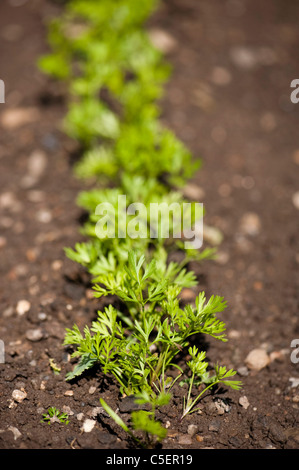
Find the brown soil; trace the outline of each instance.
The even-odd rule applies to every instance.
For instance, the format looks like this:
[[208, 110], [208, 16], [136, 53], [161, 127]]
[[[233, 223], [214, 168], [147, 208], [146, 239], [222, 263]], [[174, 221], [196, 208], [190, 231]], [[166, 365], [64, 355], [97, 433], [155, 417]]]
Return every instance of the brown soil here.
[[[299, 378], [299, 365], [291, 363], [291, 341], [299, 336], [298, 310], [299, 264], [298, 211], [292, 201], [293, 194], [299, 190], [298, 106], [290, 102], [290, 81], [299, 76], [298, 55], [299, 46], [298, 23], [299, 5], [294, 2], [246, 0], [217, 1], [171, 0], [165, 2], [148, 27], [162, 29], [176, 41], [167, 58], [173, 65], [173, 74], [163, 101], [163, 119], [204, 163], [192, 181], [202, 190], [202, 197], [206, 210], [205, 223], [221, 230], [224, 237], [219, 249], [221, 259], [193, 266], [199, 276], [200, 288], [211, 294], [223, 295], [230, 305], [220, 317], [227, 323], [228, 343], [209, 341], [208, 356], [212, 363], [219, 362], [240, 371], [243, 388], [240, 392], [220, 390], [202, 400], [202, 412], [179, 422], [182, 388], [175, 389], [173, 406], [166, 407], [160, 417], [170, 432], [162, 447], [166, 449], [213, 448], [218, 449], [296, 449], [299, 441], [298, 388], [292, 386], [291, 378]], [[101, 376], [100, 370], [95, 370], [71, 384], [64, 381], [65, 374], [72, 366], [62, 344], [65, 328], [77, 323], [81, 328], [92, 321], [101, 305], [90, 297], [89, 279], [83, 269], [65, 257], [63, 248], [79, 242], [80, 212], [74, 200], [85, 183], [74, 178], [71, 165], [74, 146], [59, 129], [66, 111], [65, 94], [60, 85], [52, 83], [36, 69], [36, 59], [47, 50], [45, 19], [59, 11], [59, 4], [44, 0], [21, 2], [2, 0], [0, 8], [0, 29], [1, 77], [6, 83], [6, 104], [1, 104], [0, 167], [0, 274], [0, 337], [5, 343], [5, 363], [0, 365], [0, 449], [94, 448], [119, 449], [132, 446], [125, 433], [101, 412], [91, 433], [82, 433], [82, 422], [90, 416], [102, 396], [113, 407], [124, 406], [122, 416], [127, 419], [125, 403], [121, 404], [117, 386]], [[257, 372], [244, 370], [246, 355], [255, 348], [265, 348], [271, 359], [269, 365]], [[61, 410], [66, 406], [73, 412], [68, 425], [40, 423], [43, 414], [51, 405]], [[42, 166], [34, 181], [28, 177], [29, 161]], [[190, 424], [197, 425], [196, 432], [189, 444], [182, 444]], [[15, 310], [20, 300], [30, 301], [30, 310], [22, 315]], [[12, 399], [12, 392], [24, 389], [28, 396], [20, 403]], [[55, 376], [49, 364], [50, 357], [62, 367], [61, 373]], [[28, 330], [38, 329], [41, 338], [37, 341], [28, 340]], [[222, 415], [214, 405], [216, 401], [227, 408]], [[240, 405], [239, 398], [248, 398], [249, 408]], [[241, 219], [248, 213], [255, 214], [250, 218]], [[83, 420], [78, 420], [78, 413], [84, 413]]]

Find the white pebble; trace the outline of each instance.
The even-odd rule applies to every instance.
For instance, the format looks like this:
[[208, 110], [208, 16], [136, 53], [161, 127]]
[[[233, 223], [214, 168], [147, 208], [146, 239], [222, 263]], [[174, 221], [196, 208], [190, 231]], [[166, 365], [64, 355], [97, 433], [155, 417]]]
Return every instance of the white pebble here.
[[80, 412], [82, 413], [78, 413], [77, 416], [76, 415], [78, 421], [81, 421], [83, 418], [84, 417], [84, 413]]
[[291, 384], [291, 388], [297, 388], [295, 387], [299, 386], [299, 378], [297, 378], [291, 377], [290, 379], [289, 377], [289, 381], [293, 384]]
[[191, 437], [195, 435], [198, 431], [198, 426], [193, 424], [189, 424], [191, 425], [188, 425], [188, 429], [187, 431], [188, 433]]
[[38, 318], [41, 322], [42, 321], [46, 320], [47, 316], [48, 315], [44, 312], [40, 312], [39, 314], [38, 312]]
[[8, 430], [12, 432], [14, 436], [14, 440], [17, 440], [21, 435], [21, 433], [16, 427], [10, 426], [9, 425]]
[[246, 213], [242, 218], [240, 224], [240, 231], [246, 235], [253, 236], [255, 236], [259, 234], [261, 229], [261, 224], [260, 219], [258, 215], [254, 213]]
[[245, 70], [249, 70], [254, 68], [257, 64], [257, 57], [255, 51], [248, 47], [240, 46], [235, 46], [237, 47], [233, 47], [230, 51], [230, 56], [233, 63], [240, 68]]
[[41, 209], [36, 213], [36, 217], [37, 221], [43, 223], [47, 224], [47, 223], [51, 222], [52, 219], [52, 215], [50, 211], [49, 210]]
[[249, 369], [258, 371], [262, 369], [267, 366], [270, 362], [270, 358], [269, 356], [264, 349], [260, 348], [256, 348], [249, 353], [246, 358], [245, 361], [246, 364]]
[[167, 32], [161, 29], [156, 28], [154, 29], [149, 30], [149, 37], [153, 45], [158, 49], [164, 53], [168, 53], [174, 49], [176, 45], [176, 41], [174, 37], [172, 36]]
[[239, 404], [245, 409], [247, 409], [249, 406], [250, 405], [247, 397], [245, 395], [239, 398]]
[[95, 420], [90, 419], [86, 419], [83, 424], [81, 431], [86, 432], [91, 432], [93, 429], [96, 423]]
[[70, 416], [74, 415], [74, 413], [70, 407], [66, 405], [65, 404], [62, 408], [62, 411]]
[[12, 392], [12, 397], [16, 402], [21, 403], [25, 398], [26, 400], [27, 394], [24, 389], [20, 390], [16, 389]]
[[299, 191], [297, 191], [297, 192], [293, 194], [292, 200], [295, 207], [295, 208], [299, 210]]
[[16, 310], [18, 315], [21, 316], [23, 315], [30, 310], [31, 306], [30, 302], [26, 300], [20, 300], [17, 305]]
[[43, 333], [41, 329], [39, 328], [35, 328], [37, 329], [28, 329], [26, 332], [26, 338], [30, 341], [35, 342], [40, 341], [43, 337]]

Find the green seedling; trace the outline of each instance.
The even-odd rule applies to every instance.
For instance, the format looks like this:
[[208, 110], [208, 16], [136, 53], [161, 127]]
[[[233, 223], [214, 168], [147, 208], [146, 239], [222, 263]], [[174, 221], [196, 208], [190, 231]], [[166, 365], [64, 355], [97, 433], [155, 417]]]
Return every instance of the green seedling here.
[[[207, 371], [208, 364], [205, 360], [206, 356], [206, 352], [199, 352], [197, 347], [193, 346], [193, 348], [190, 347], [188, 351], [192, 359], [186, 363], [191, 371], [191, 377], [188, 381], [189, 385], [187, 398], [184, 397], [183, 413], [180, 419], [182, 419], [187, 415], [195, 412], [200, 409], [195, 407], [196, 404], [205, 393], [211, 388], [221, 383], [232, 388], [232, 389], [239, 390], [241, 386], [241, 381], [234, 381], [229, 379], [237, 373], [231, 369], [227, 371], [226, 366], [215, 366], [215, 375], [211, 377]], [[193, 400], [191, 397], [192, 388], [195, 383], [196, 378], [196, 385], [205, 384], [209, 383]]]
[[130, 252], [128, 262], [122, 273], [99, 276], [100, 285], [95, 284], [95, 296], [100, 297], [106, 295], [116, 295], [125, 305], [126, 314], [110, 305], [102, 312], [98, 312], [98, 320], [92, 323], [91, 330], [86, 325], [83, 336], [76, 324], [72, 329], [67, 329], [64, 344], [77, 347], [72, 357], [80, 358], [79, 364], [66, 376], [69, 381], [97, 363], [101, 365], [103, 373], [114, 375], [120, 385], [121, 392], [128, 395], [145, 392], [151, 394], [153, 390], [164, 393], [169, 383], [169, 369], [176, 366], [175, 357], [188, 346], [190, 336], [197, 334], [205, 334], [225, 342], [225, 324], [216, 318], [216, 313], [225, 309], [226, 304], [220, 296], [213, 296], [207, 301], [204, 292], [197, 296], [195, 308], [188, 304], [184, 309], [180, 308], [179, 297], [181, 286], [176, 283], [176, 277], [168, 278], [163, 275], [157, 277], [157, 265], [154, 259], [147, 265], [142, 255], [139, 259], [135, 252]]
[[65, 424], [69, 424], [69, 418], [67, 414], [68, 413], [61, 412], [55, 407], [49, 407], [47, 413], [43, 413], [43, 420], [40, 422], [45, 422], [49, 424], [49, 425], [54, 423], [57, 422]]

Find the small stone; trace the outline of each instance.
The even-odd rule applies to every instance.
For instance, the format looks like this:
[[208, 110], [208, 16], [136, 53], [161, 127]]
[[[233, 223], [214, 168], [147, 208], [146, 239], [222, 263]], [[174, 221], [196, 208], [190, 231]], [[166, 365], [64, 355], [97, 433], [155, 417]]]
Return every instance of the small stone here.
[[297, 191], [297, 192], [293, 194], [292, 199], [293, 203], [295, 207], [295, 208], [299, 210], [299, 191]]
[[214, 401], [214, 405], [217, 411], [218, 416], [219, 415], [223, 415], [225, 413], [229, 413], [231, 409], [231, 406], [223, 399], [219, 398], [215, 400]]
[[12, 393], [12, 397], [16, 402], [20, 403], [24, 402], [22, 401], [27, 398], [27, 394], [24, 389], [18, 390], [19, 389], [15, 389]]
[[205, 240], [213, 245], [218, 245], [222, 242], [223, 236], [220, 230], [215, 227], [208, 226], [204, 224], [203, 229], [203, 237]]
[[[16, 195], [12, 192], [8, 191], [3, 193], [0, 196], [0, 206], [2, 209], [6, 209], [12, 212], [18, 212], [20, 211], [22, 207], [21, 202], [17, 200]], [[4, 224], [8, 229], [10, 225], [10, 222], [8, 223], [4, 223]], [[5, 222], [5, 218], [4, 221]]]
[[2, 114], [1, 121], [2, 126], [7, 130], [13, 130], [24, 125], [24, 124], [28, 124], [36, 121], [39, 117], [39, 113], [37, 108], [29, 107], [25, 108], [19, 108], [9, 109], [5, 110]]
[[40, 209], [36, 214], [36, 220], [39, 222], [44, 223], [46, 224], [51, 222], [52, 220], [52, 215], [50, 211], [45, 209]]
[[12, 432], [14, 436], [14, 440], [17, 440], [20, 436], [21, 438], [21, 433], [16, 427], [10, 426], [9, 425], [8, 430]]
[[299, 427], [295, 427], [293, 428], [289, 428], [285, 431], [284, 435], [285, 434], [287, 440], [291, 438], [295, 440], [295, 441], [299, 443]]
[[239, 339], [241, 337], [241, 333], [237, 330], [230, 330], [228, 334], [228, 337], [231, 339]]
[[250, 404], [247, 397], [245, 395], [239, 398], [239, 402], [240, 406], [241, 406], [246, 410], [249, 406]]
[[254, 51], [250, 48], [243, 46], [237, 46], [230, 49], [230, 56], [233, 63], [241, 69], [248, 70], [250, 70], [256, 67], [257, 63], [257, 57]]
[[[63, 264], [61, 260], [56, 260], [52, 262], [51, 267], [54, 271], [58, 271], [62, 268]], [[93, 293], [94, 295], [94, 291], [92, 291]]]
[[216, 255], [215, 260], [218, 264], [223, 265], [227, 264], [227, 263], [229, 260], [229, 254], [226, 252], [222, 251], [218, 251]]
[[240, 229], [243, 234], [251, 236], [255, 236], [259, 234], [261, 229], [261, 224], [260, 219], [258, 215], [254, 213], [246, 213], [242, 218], [240, 222]]
[[63, 327], [59, 322], [53, 321], [52, 322], [48, 324], [46, 328], [47, 332], [48, 335], [54, 338], [60, 339], [60, 340], [64, 338], [65, 332], [64, 328]]
[[81, 431], [88, 433], [92, 431], [96, 423], [95, 420], [91, 419], [86, 419], [84, 422], [82, 428], [81, 426]]
[[278, 423], [274, 422], [271, 422], [269, 426], [269, 433], [271, 440], [279, 441], [277, 442], [282, 443], [284, 443], [287, 439], [286, 435], [285, 435], [283, 427]]
[[253, 287], [255, 291], [262, 291], [264, 286], [262, 282], [260, 281], [256, 281], [253, 283]]
[[42, 202], [45, 200], [45, 195], [44, 191], [31, 189], [33, 190], [27, 190], [27, 199], [31, 202], [37, 203]]
[[76, 416], [78, 421], [82, 421], [82, 420], [84, 417], [84, 413], [80, 412], [82, 413], [78, 413]]
[[35, 342], [40, 341], [43, 337], [44, 336], [42, 330], [39, 328], [35, 328], [37, 329], [28, 329], [25, 334], [27, 339], [30, 341]]
[[178, 443], [181, 445], [191, 445], [192, 443], [192, 438], [190, 436], [186, 434], [187, 435], [183, 434], [185, 435], [180, 435], [178, 438]]
[[252, 370], [259, 371], [267, 366], [270, 362], [270, 358], [264, 349], [260, 348], [257, 348], [253, 350], [246, 356], [245, 362], [248, 368]]
[[198, 426], [193, 424], [192, 424], [188, 426], [188, 431], [187, 429], [188, 434], [192, 437], [193, 436], [197, 433], [198, 429]]
[[172, 36], [167, 32], [161, 29], [155, 28], [153, 28], [149, 30], [148, 34], [151, 41], [156, 48], [164, 53], [168, 53], [172, 51], [175, 47], [176, 45], [176, 41], [174, 37]]
[[37, 318], [38, 316], [38, 320], [43, 321], [45, 321], [47, 318], [47, 314], [44, 312], [40, 312], [39, 314], [38, 312]]
[[246, 366], [242, 366], [237, 369], [237, 373], [241, 376], [248, 376], [249, 372], [247, 367]]
[[205, 195], [205, 193], [203, 189], [197, 185], [195, 184], [190, 183], [188, 184], [187, 184], [183, 191], [184, 196], [193, 201], [201, 201], [204, 199]]
[[13, 315], [14, 310], [12, 306], [7, 307], [5, 310], [4, 309], [2, 316], [3, 314], [3, 317], [7, 318]]
[[271, 362], [276, 361], [283, 362], [285, 358], [285, 356], [284, 351], [280, 350], [281, 351], [272, 351], [270, 354], [270, 360]]
[[102, 407], [95, 407], [90, 411], [89, 411], [88, 415], [93, 418], [95, 418], [99, 415], [102, 415], [108, 418], [111, 416], [105, 411], [106, 410]]
[[27, 174], [25, 174], [21, 181], [21, 186], [24, 188], [29, 188], [35, 185], [39, 180], [45, 171], [47, 164], [47, 158], [44, 152], [39, 150], [35, 150], [29, 157], [27, 165]]
[[219, 432], [221, 424], [222, 423], [218, 420], [213, 420], [210, 424], [208, 430], [209, 428], [209, 431], [215, 432]]
[[207, 403], [205, 407], [206, 413], [210, 416], [216, 416], [218, 414], [218, 410], [214, 401]]
[[299, 378], [296, 378], [293, 377], [289, 378], [289, 381], [291, 381], [291, 388], [297, 388], [295, 387], [299, 386]]
[[104, 431], [100, 431], [97, 435], [97, 438], [99, 442], [105, 445], [109, 445], [114, 443], [117, 439], [117, 438], [114, 434], [110, 434], [110, 433]]
[[231, 74], [228, 69], [227, 69], [223, 67], [217, 66], [213, 68], [211, 76], [211, 81], [215, 84], [219, 86], [223, 86], [227, 85], [231, 82], [232, 76], [231, 78]]
[[71, 390], [68, 390], [63, 394], [68, 397], [72, 397], [74, 394], [75, 393]]
[[70, 407], [66, 405], [63, 405], [62, 410], [62, 411], [70, 416], [74, 415], [74, 413]]
[[91, 394], [91, 395], [95, 393], [97, 388], [95, 386], [91, 386], [89, 389], [89, 394]]
[[230, 185], [226, 183], [223, 183], [219, 186], [218, 191], [219, 195], [224, 198], [229, 197], [231, 195], [232, 189]]
[[30, 310], [31, 306], [30, 302], [26, 300], [20, 300], [17, 305], [16, 307], [16, 311], [19, 316], [21, 316], [23, 315]]

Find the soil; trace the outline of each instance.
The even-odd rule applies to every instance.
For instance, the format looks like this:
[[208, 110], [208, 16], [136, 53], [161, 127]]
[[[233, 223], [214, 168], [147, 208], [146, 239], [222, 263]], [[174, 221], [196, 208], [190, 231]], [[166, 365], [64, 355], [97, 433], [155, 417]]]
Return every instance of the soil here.
[[[243, 384], [241, 392], [222, 388], [202, 399], [200, 413], [191, 415], [180, 421], [183, 389], [176, 387], [173, 404], [161, 411], [160, 419], [168, 428], [168, 436], [161, 446], [165, 449], [296, 449], [299, 445], [299, 365], [291, 361], [291, 341], [299, 337], [298, 307], [299, 263], [298, 213], [293, 196], [299, 189], [299, 144], [298, 140], [299, 106], [290, 101], [290, 82], [299, 76], [298, 52], [299, 48], [298, 23], [299, 4], [282, 0], [229, 0], [222, 2], [215, 0], [170, 0], [165, 2], [149, 22], [148, 28], [165, 31], [169, 50], [166, 55], [174, 70], [162, 103], [162, 119], [204, 164], [186, 188], [196, 193], [206, 209], [205, 224], [222, 231], [223, 239], [219, 247], [219, 259], [191, 265], [198, 275], [200, 290], [223, 296], [228, 302], [228, 307], [220, 316], [227, 325], [228, 343], [209, 340], [207, 347], [209, 360], [236, 369]], [[99, 398], [103, 397], [114, 409], [118, 407], [124, 420], [129, 417], [130, 402], [120, 399], [117, 386], [95, 369], [70, 384], [63, 377], [74, 366], [62, 344], [66, 327], [89, 325], [104, 304], [91, 297], [89, 278], [84, 269], [67, 259], [63, 250], [83, 239], [79, 232], [82, 213], [76, 205], [77, 193], [88, 185], [74, 177], [72, 166], [75, 144], [61, 132], [61, 123], [66, 111], [66, 95], [63, 85], [54, 83], [38, 71], [35, 61], [47, 50], [45, 21], [60, 12], [61, 4], [44, 0], [19, 1], [3, 0], [0, 7], [0, 30], [1, 76], [6, 86], [6, 103], [0, 105], [1, 134], [0, 139], [0, 274], [0, 336], [5, 346], [5, 363], [0, 365], [0, 449], [127, 449], [133, 445], [124, 432], [99, 409]], [[271, 360], [259, 372], [246, 367], [246, 356], [255, 348], [262, 348]], [[67, 411], [70, 417], [69, 425], [41, 423], [42, 415], [51, 406]], [[88, 433], [82, 431], [83, 421], [96, 416], [94, 429]], [[55, 374], [49, 363], [50, 358], [61, 367], [61, 374]], [[22, 300], [28, 301], [29, 311], [22, 311]], [[188, 434], [188, 425], [195, 425], [193, 437]], [[205, 231], [210, 240], [219, 234]]]

